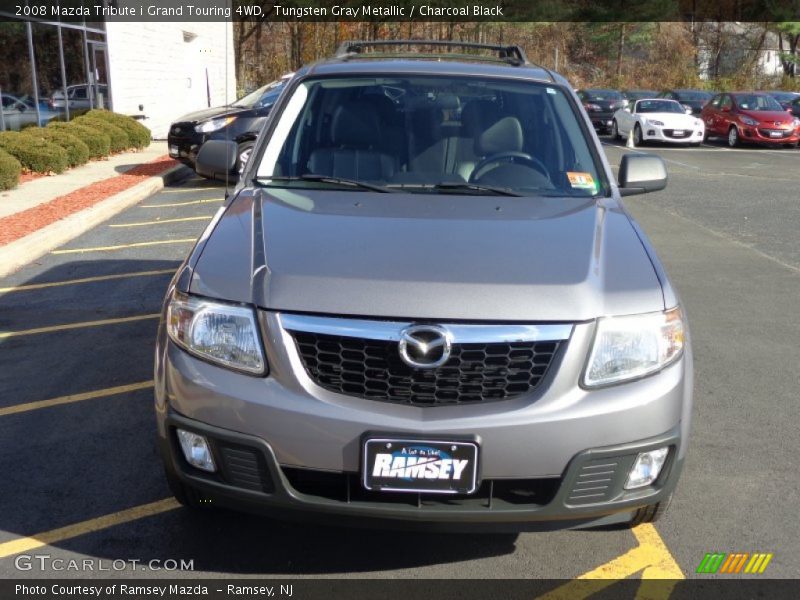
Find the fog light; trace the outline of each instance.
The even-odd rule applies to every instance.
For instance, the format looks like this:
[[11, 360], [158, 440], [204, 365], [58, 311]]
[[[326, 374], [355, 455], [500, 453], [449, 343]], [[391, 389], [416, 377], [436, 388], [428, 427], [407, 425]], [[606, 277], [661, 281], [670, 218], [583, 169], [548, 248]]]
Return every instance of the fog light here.
[[191, 465], [204, 471], [213, 472], [216, 470], [209, 446], [208, 442], [204, 436], [180, 429], [177, 432], [179, 441], [186, 460]]
[[652, 451], [643, 452], [638, 455], [629, 475], [624, 489], [635, 489], [649, 485], [656, 480], [666, 460], [669, 450], [666, 446]]

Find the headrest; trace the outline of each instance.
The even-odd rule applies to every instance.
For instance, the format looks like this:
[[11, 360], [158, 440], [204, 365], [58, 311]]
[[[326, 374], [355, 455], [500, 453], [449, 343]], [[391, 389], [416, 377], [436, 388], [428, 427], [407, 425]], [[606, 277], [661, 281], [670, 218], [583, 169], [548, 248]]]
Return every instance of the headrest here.
[[466, 103], [461, 114], [461, 120], [464, 137], [475, 137], [481, 133], [490, 124], [496, 122], [499, 118], [499, 110], [497, 106], [494, 102], [487, 100], [479, 100], [475, 99]]
[[477, 139], [476, 148], [477, 152], [481, 155], [487, 156], [504, 152], [518, 152], [522, 150], [523, 146], [523, 133], [520, 121], [514, 117], [505, 117], [496, 122], [482, 133]]
[[331, 135], [334, 145], [366, 147], [376, 144], [380, 138], [379, 118], [376, 109], [368, 102], [359, 101], [345, 105], [339, 106], [334, 113]]

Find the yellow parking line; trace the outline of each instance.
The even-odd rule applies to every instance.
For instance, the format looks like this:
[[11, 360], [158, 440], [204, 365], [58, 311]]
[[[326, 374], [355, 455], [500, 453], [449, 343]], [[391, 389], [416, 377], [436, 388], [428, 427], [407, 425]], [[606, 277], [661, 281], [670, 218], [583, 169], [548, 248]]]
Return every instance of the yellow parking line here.
[[112, 224], [108, 227], [115, 228], [119, 228], [143, 226], [164, 224], [182, 222], [190, 221], [211, 220], [214, 216], [196, 216], [194, 217], [189, 217], [169, 219], [141, 222], [118, 224]]
[[149, 205], [140, 205], [141, 208], [157, 208], [174, 207], [192, 205], [202, 204], [207, 203], [219, 202], [223, 201], [223, 198], [217, 198], [213, 199], [208, 199], [187, 201], [185, 202], [168, 203]]
[[655, 528], [652, 524], [642, 524], [632, 530], [640, 545], [594, 569], [580, 575], [575, 579], [537, 598], [537, 600], [583, 600], [612, 585], [621, 579], [629, 577], [641, 571], [642, 582], [636, 595], [636, 599], [659, 600], [668, 600], [678, 580], [686, 578]]
[[135, 316], [73, 323], [43, 327], [25, 330], [5, 332], [0, 331], [0, 339], [61, 331], [66, 330], [115, 324], [131, 322], [149, 319], [155, 319], [161, 316], [158, 312], [153, 314], [139, 315]]
[[173, 510], [180, 506], [177, 501], [172, 498], [168, 498], [77, 523], [37, 534], [29, 537], [22, 537], [0, 544], [0, 558], [4, 558], [51, 544], [60, 542], [115, 526]]
[[128, 244], [108, 246], [55, 250], [50, 253], [55, 255], [62, 254], [81, 253], [99, 251], [113, 251], [137, 247], [144, 247], [157, 245], [187, 243], [196, 242], [196, 238], [188, 238], [186, 239], [167, 240], [144, 242], [140, 242]]
[[0, 417], [60, 405], [104, 397], [151, 388], [154, 386], [154, 381], [149, 381], [119, 386], [59, 397], [46, 400], [30, 402], [12, 406], [0, 408]]
[[90, 283], [110, 280], [130, 278], [144, 276], [150, 276], [170, 273], [174, 273], [176, 269], [164, 269], [160, 270], [154, 270], [90, 277], [52, 282], [16, 286], [0, 288], [0, 294], [22, 291], [28, 291], [77, 284]]

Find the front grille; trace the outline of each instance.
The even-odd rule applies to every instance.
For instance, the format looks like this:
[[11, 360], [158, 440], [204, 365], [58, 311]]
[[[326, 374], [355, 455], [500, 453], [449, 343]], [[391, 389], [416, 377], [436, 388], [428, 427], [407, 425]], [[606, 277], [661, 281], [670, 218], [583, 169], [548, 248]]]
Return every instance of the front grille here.
[[177, 137], [191, 137], [194, 132], [194, 124], [189, 122], [182, 122], [173, 124], [170, 129], [170, 135]]
[[664, 129], [663, 131], [666, 136], [678, 139], [683, 138], [689, 137], [693, 132], [690, 130], [680, 130], [680, 133], [675, 133], [675, 129]]
[[303, 363], [310, 377], [317, 385], [334, 392], [374, 400], [417, 406], [441, 406], [511, 399], [534, 390], [544, 377], [560, 345], [558, 341], [453, 344], [451, 357], [440, 367], [429, 369], [417, 369], [409, 366], [400, 359], [397, 342], [296, 331], [291, 331]]
[[[766, 138], [773, 139], [780, 139], [792, 136], [793, 131], [789, 130], [760, 129], [758, 129], [760, 135]], [[778, 134], [780, 135], [773, 135]]]
[[501, 508], [511, 509], [515, 506], [539, 507], [549, 504], [557, 493], [561, 480], [557, 478], [484, 480], [474, 494], [457, 494], [449, 495], [416, 493], [371, 491], [364, 488], [357, 473], [332, 472], [309, 469], [282, 467], [283, 472], [293, 489], [302, 494], [339, 502], [354, 503], [364, 502], [416, 506], [420, 508], [445, 505], [449, 508]]

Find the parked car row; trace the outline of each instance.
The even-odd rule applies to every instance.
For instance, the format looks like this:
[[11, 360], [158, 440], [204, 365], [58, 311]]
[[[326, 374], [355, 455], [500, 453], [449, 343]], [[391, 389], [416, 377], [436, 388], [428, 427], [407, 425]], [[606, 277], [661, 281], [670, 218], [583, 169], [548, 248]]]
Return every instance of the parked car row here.
[[577, 92], [590, 119], [599, 133], [609, 134], [616, 139], [632, 135], [635, 145], [650, 142], [661, 142], [697, 145], [712, 137], [725, 139], [731, 148], [746, 142], [774, 146], [797, 147], [800, 140], [800, 93], [780, 91], [732, 92], [715, 93], [702, 90], [678, 89], [657, 92], [653, 90], [635, 90], [585, 89]]
[[169, 155], [174, 158], [193, 168], [199, 148], [207, 141], [213, 139], [234, 141], [237, 145], [237, 170], [241, 171], [249, 156], [260, 128], [292, 74], [290, 73], [255, 90], [229, 105], [205, 109], [184, 115], [171, 124], [168, 136]]
[[0, 97], [0, 103], [2, 106], [2, 117], [0, 120], [0, 129], [11, 130], [19, 130], [28, 126], [35, 125], [44, 126], [58, 114], [41, 106], [37, 117], [36, 104], [34, 98], [26, 95], [19, 96], [10, 94], [3, 93]]

